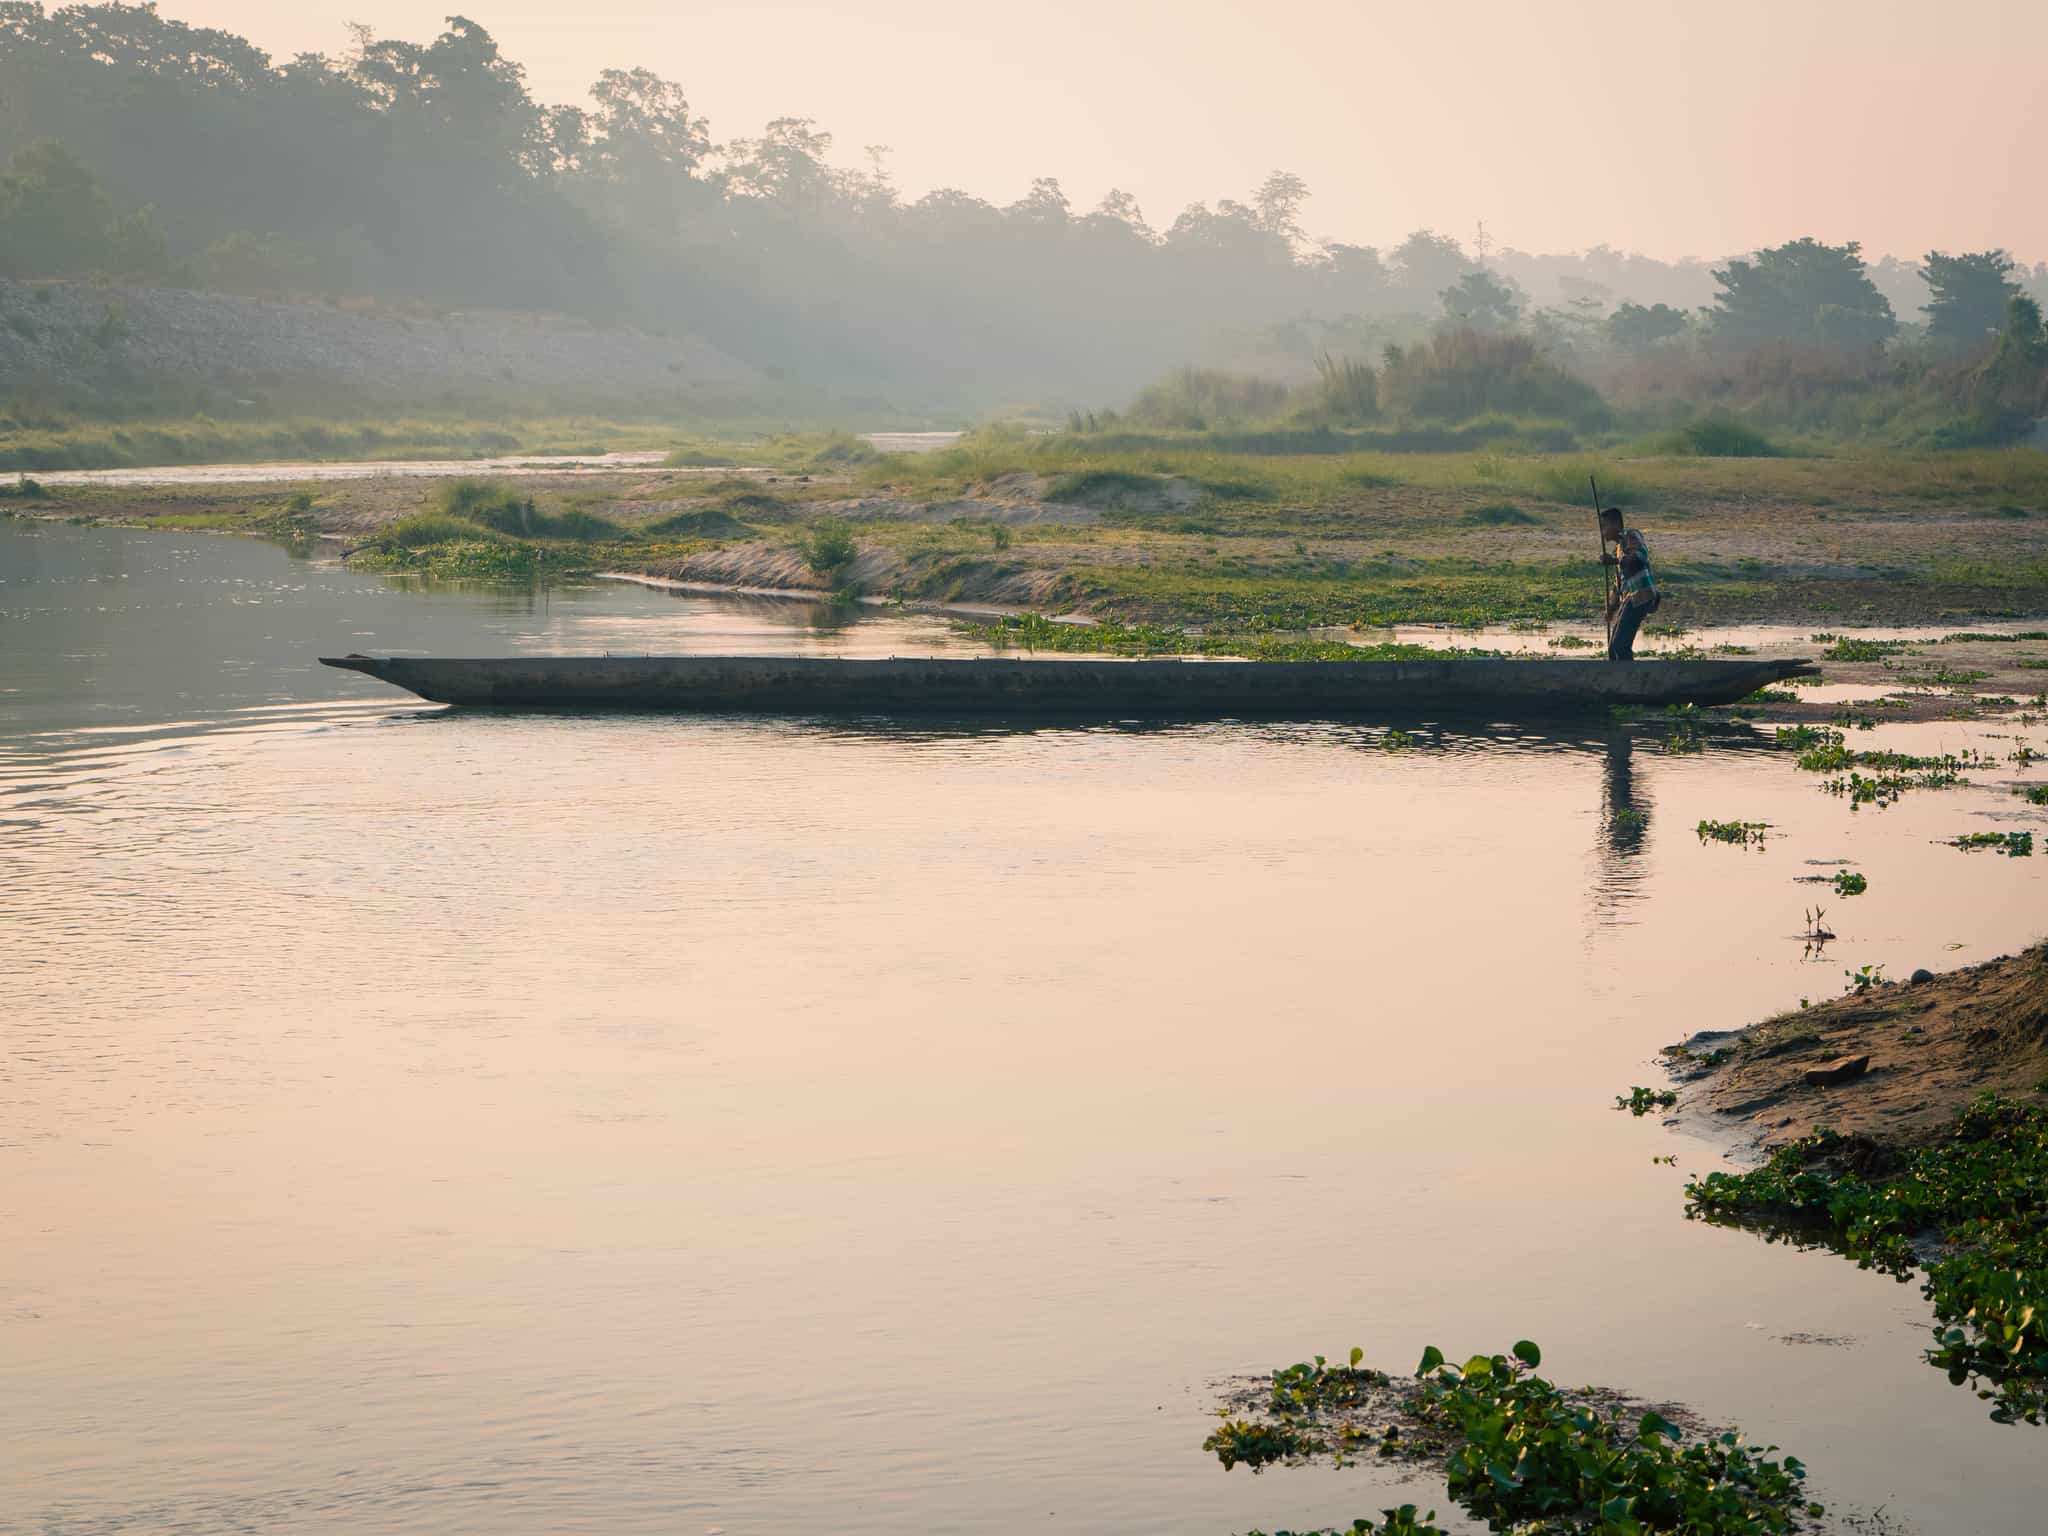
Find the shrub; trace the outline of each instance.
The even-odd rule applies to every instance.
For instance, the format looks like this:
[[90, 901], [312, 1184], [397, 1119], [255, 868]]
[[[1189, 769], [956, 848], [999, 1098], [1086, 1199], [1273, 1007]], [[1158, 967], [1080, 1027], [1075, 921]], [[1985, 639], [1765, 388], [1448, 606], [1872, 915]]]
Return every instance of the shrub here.
[[497, 533], [472, 520], [443, 511], [427, 511], [401, 520], [386, 527], [379, 536], [380, 541], [406, 548], [471, 541], [502, 541]]
[[1218, 424], [1241, 424], [1271, 418], [1286, 406], [1290, 392], [1287, 386], [1273, 380], [1189, 367], [1143, 390], [1124, 415], [1137, 425], [1157, 428], [1200, 431]]
[[1466, 329], [1442, 333], [1404, 352], [1390, 349], [1382, 380], [1384, 403], [1395, 413], [1417, 419], [1459, 422], [1494, 413], [1562, 418], [1584, 428], [1604, 427], [1611, 417], [1607, 405], [1592, 385], [1552, 364], [1527, 337]]
[[805, 537], [801, 549], [806, 564], [812, 571], [838, 585], [858, 554], [850, 526], [841, 519], [825, 518], [814, 524]]

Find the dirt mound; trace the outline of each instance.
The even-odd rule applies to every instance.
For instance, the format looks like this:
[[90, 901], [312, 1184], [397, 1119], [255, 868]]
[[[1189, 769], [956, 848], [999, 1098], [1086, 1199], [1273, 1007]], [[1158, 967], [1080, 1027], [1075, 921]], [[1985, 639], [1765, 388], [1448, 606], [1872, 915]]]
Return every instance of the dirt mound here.
[[[1677, 1071], [1692, 1083], [1682, 1096], [1679, 1118], [1694, 1114], [1745, 1124], [1761, 1147], [1775, 1146], [1825, 1127], [1894, 1147], [1924, 1144], [1945, 1131], [1968, 1103], [1985, 1090], [2027, 1098], [2048, 1082], [2048, 944], [1922, 982], [1886, 984], [1750, 1026], [1734, 1035], [1700, 1035], [1667, 1053]], [[1809, 1084], [1807, 1076], [1841, 1059], [1869, 1056], [1869, 1070], [1844, 1082]]]

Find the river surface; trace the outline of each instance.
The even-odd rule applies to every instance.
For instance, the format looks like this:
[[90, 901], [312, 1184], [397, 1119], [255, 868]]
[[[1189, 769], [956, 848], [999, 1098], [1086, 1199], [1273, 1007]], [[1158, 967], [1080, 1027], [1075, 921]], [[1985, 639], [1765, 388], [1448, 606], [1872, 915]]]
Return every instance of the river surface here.
[[[2038, 1533], [2048, 1431], [2001, 1428], [1918, 1358], [1928, 1318], [1916, 1287], [1681, 1218], [1683, 1176], [1719, 1165], [1720, 1148], [1613, 1112], [1664, 1043], [1841, 991], [1845, 967], [1946, 968], [2015, 949], [2041, 931], [2048, 861], [1961, 855], [1935, 839], [2048, 820], [2009, 795], [2008, 775], [1854, 814], [1776, 752], [1738, 744], [1672, 754], [1650, 733], [1404, 726], [1421, 744], [1392, 750], [1378, 726], [1018, 729], [444, 712], [311, 660], [338, 650], [928, 650], [952, 643], [941, 625], [597, 584], [542, 593], [411, 587], [234, 538], [0, 522], [0, 1459], [0, 1531], [58, 1533], [1191, 1532], [1340, 1524], [1403, 1497], [1447, 1508], [1434, 1478], [1403, 1489], [1382, 1469], [1225, 1472], [1200, 1450], [1218, 1379], [1356, 1345], [1388, 1367], [1537, 1339], [1555, 1375], [1680, 1401], [1804, 1457], [1820, 1497], [1908, 1532]], [[1838, 943], [1803, 958], [1804, 861], [1846, 858], [1871, 878], [1868, 896], [1826, 903]], [[1867, 741], [2007, 751], [2014, 725], [1885, 727]], [[1773, 822], [1763, 853], [1698, 842], [1702, 817]]]

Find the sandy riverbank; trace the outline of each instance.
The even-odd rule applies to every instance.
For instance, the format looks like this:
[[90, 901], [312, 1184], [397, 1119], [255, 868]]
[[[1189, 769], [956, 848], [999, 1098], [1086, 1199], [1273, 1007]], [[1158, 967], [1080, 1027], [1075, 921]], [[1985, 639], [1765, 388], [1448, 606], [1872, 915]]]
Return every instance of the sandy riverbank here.
[[[1670, 1058], [1684, 1080], [1676, 1119], [1694, 1129], [1733, 1134], [1760, 1150], [1776, 1148], [1824, 1127], [1898, 1149], [1936, 1140], [1980, 1094], [1989, 1091], [2031, 1101], [2048, 1081], [2048, 945], [2038, 944], [2019, 954], [1923, 980], [1883, 984], [1725, 1033], [1702, 1034], [1675, 1048]], [[1867, 1067], [1833, 1082], [1809, 1082], [1833, 1064], [1867, 1060]]]

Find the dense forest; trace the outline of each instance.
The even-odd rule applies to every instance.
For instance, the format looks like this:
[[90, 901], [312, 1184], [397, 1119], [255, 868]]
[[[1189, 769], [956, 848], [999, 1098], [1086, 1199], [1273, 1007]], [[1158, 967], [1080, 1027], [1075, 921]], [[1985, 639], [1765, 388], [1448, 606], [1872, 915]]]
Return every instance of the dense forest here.
[[2022, 268], [1995, 250], [1866, 263], [1857, 247], [1803, 239], [1720, 263], [1665, 263], [1600, 247], [1574, 256], [1534, 256], [1420, 230], [1387, 250], [1308, 237], [1303, 182], [1277, 171], [1244, 197], [1190, 206], [1157, 228], [1125, 192], [1080, 210], [1050, 176], [1004, 207], [953, 188], [902, 198], [879, 150], [854, 169], [836, 162], [832, 136], [810, 119], [777, 118], [754, 136], [718, 141], [679, 85], [639, 67], [605, 71], [580, 105], [540, 104], [483, 25], [459, 16], [424, 44], [354, 27], [345, 53], [275, 60], [242, 38], [163, 17], [155, 5], [1, 3], [0, 20], [0, 276], [105, 279], [302, 300], [548, 312], [660, 334], [698, 336], [813, 397], [924, 408], [1118, 403], [1171, 368], [1200, 364], [1298, 382], [1337, 359], [1388, 369], [1442, 331], [1516, 335], [1611, 398], [1796, 396], [1815, 370], [1868, 380], [1894, 376], [1905, 353], [1935, 368], [1988, 353], [2016, 295], [2048, 295], [2048, 267]]

